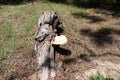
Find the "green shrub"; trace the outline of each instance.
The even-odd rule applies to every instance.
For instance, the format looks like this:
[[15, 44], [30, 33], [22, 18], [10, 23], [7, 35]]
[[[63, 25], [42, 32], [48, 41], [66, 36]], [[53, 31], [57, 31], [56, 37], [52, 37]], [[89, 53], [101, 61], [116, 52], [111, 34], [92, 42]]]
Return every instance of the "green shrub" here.
[[80, 54], [76, 57], [79, 58], [89, 60], [90, 56], [91, 55], [86, 53], [84, 54]]
[[106, 31], [104, 30], [108, 31], [111, 31], [113, 29], [110, 27], [100, 27], [99, 26], [98, 31]]
[[89, 78], [89, 80], [113, 80], [115, 79], [108, 77], [104, 77], [98, 70], [97, 73], [95, 75], [91, 75]]
[[6, 58], [7, 57], [7, 53], [9, 52], [6, 51], [0, 51], [0, 61]]

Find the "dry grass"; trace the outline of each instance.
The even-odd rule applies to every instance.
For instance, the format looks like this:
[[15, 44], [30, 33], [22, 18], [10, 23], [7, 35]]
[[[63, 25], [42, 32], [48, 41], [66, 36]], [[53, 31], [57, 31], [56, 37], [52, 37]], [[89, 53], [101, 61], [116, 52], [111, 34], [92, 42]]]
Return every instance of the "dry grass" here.
[[[80, 71], [80, 74], [87, 69], [92, 68], [94, 68], [95, 65], [93, 63], [89, 63], [85, 61], [91, 61], [91, 59], [97, 59], [94, 57], [105, 57], [109, 61], [110, 61], [106, 55], [110, 55], [113, 57], [119, 57], [120, 55], [120, 26], [119, 28], [120, 22], [120, 18], [112, 16], [109, 11], [105, 11], [100, 9], [91, 9], [79, 8], [74, 6], [62, 4], [58, 3], [58, 4], [54, 3], [50, 3], [50, 4], [54, 10], [58, 13], [63, 24], [61, 26], [64, 30], [63, 34], [67, 36], [69, 40], [67, 44], [61, 47], [68, 49], [71, 53], [71, 55], [67, 56], [66, 57], [64, 67], [67, 67], [71, 64], [75, 66], [70, 66], [69, 68], [65, 70], [63, 74], [58, 75], [59, 78], [56, 80], [64, 80], [64, 78], [73, 75], [70, 69], [73, 68], [73, 70], [77, 73], [76, 71]], [[30, 53], [32, 53], [32, 51], [34, 44], [34, 36], [37, 30], [37, 21], [42, 12], [48, 10], [52, 10], [49, 5], [48, 3], [36, 2], [38, 3], [30, 3], [18, 5], [2, 5], [0, 8], [0, 61], [0, 72], [2, 68], [2, 72], [0, 74], [4, 73], [5, 77], [9, 77], [13, 74], [17, 79], [20, 79], [29, 75], [33, 73], [29, 71], [28, 71], [28, 75], [21, 77], [23, 76], [14, 75], [15, 71], [19, 75], [23, 73], [18, 72], [20, 71], [15, 65], [11, 66], [13, 64], [11, 59], [13, 59], [13, 63], [14, 62], [18, 59], [20, 62], [15, 64], [19, 64], [18, 67], [22, 64], [25, 66], [23, 68], [27, 66], [27, 62], [29, 62], [32, 60], [26, 60], [25, 58], [30, 59], [28, 58], [32, 58]], [[24, 74], [27, 73], [26, 69], [21, 69]], [[6, 75], [8, 70], [10, 72], [9, 76]], [[85, 59], [81, 59], [81, 54], [82, 54]], [[35, 62], [31, 63], [28, 64], [30, 65], [34, 65]], [[70, 77], [71, 79], [68, 80], [74, 80], [74, 78]], [[8, 68], [12, 67], [13, 68], [9, 70]], [[27, 67], [28, 70], [29, 70], [32, 69]], [[24, 61], [26, 61], [26, 63], [22, 63]], [[85, 60], [86, 58], [90, 60]], [[20, 60], [21, 58], [22, 60], [21, 62]], [[35, 67], [33, 66], [31, 67], [33, 68]], [[16, 70], [12, 72], [12, 70]], [[59, 73], [62, 72], [61, 70]]]

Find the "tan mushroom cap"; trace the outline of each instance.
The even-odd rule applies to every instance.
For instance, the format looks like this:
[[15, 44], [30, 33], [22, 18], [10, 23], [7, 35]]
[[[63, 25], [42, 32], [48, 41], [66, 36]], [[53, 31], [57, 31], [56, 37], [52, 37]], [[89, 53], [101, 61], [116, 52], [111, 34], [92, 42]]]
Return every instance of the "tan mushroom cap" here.
[[62, 35], [58, 36], [56, 36], [54, 40], [53, 42], [52, 40], [52, 44], [59, 45], [63, 45], [67, 43], [67, 41], [68, 41], [66, 36]]

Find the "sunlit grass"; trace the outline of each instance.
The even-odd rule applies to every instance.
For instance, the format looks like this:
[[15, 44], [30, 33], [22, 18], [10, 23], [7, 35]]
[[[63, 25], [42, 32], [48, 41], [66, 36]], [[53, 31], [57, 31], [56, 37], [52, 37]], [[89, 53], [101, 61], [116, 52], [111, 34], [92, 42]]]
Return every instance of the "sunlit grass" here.
[[[1, 56], [0, 54], [1, 60], [6, 58], [8, 54], [13, 52], [17, 50], [21, 45], [28, 45], [23, 47], [27, 48], [26, 52], [28, 52], [32, 51], [34, 39], [34, 36], [36, 32], [37, 28], [37, 22], [39, 17], [42, 13], [44, 11], [49, 11], [53, 10], [57, 12], [59, 17], [63, 23], [62, 28], [64, 28], [65, 31], [64, 32], [65, 35], [70, 35], [71, 29], [74, 25], [73, 26], [72, 21], [76, 21], [76, 20], [72, 15], [71, 13], [73, 12], [77, 12], [84, 11], [86, 10], [82, 8], [78, 8], [76, 7], [71, 5], [67, 5], [59, 3], [58, 4], [49, 2], [51, 3], [48, 4], [47, 2], [38, 2], [34, 4], [30, 3], [18, 5], [2, 5], [0, 11], [0, 25], [0, 36], [2, 39], [0, 41], [0, 46]], [[3, 53], [5, 54], [2, 54]]]
[[0, 33], [5, 36], [10, 36], [11, 34], [12, 36], [13, 30], [10, 23], [7, 22], [1, 26], [0, 29]]

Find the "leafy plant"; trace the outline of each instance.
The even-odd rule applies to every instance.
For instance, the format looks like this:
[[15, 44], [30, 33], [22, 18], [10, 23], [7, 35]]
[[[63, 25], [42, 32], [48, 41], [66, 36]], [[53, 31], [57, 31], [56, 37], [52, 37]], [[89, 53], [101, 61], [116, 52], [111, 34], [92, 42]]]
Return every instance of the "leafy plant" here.
[[83, 59], [89, 60], [90, 54], [84, 53], [86, 54], [80, 54], [76, 57]]
[[98, 30], [98, 31], [102, 32], [100, 31], [111, 31], [113, 29], [110, 27], [99, 27]]
[[0, 51], [0, 61], [6, 58], [7, 56], [7, 51]]
[[97, 73], [95, 75], [91, 75], [89, 78], [89, 80], [113, 80], [115, 79], [108, 77], [104, 77], [98, 70]]

